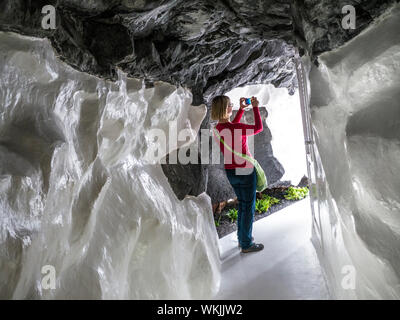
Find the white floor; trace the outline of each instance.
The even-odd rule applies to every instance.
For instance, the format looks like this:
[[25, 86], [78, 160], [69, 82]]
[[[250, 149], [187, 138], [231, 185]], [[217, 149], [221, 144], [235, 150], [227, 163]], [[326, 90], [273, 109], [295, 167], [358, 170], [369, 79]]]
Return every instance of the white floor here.
[[307, 196], [307, 198], [287, 207], [282, 210], [255, 222], [253, 226], [253, 235], [256, 241], [264, 244], [264, 250], [259, 252], [243, 254], [238, 250], [236, 232], [230, 234], [220, 239], [219, 243], [222, 262], [222, 274], [220, 291], [213, 299], [324, 299], [329, 299], [329, 295], [323, 278], [315, 250], [310, 240], [312, 219], [311, 215], [310, 200]]

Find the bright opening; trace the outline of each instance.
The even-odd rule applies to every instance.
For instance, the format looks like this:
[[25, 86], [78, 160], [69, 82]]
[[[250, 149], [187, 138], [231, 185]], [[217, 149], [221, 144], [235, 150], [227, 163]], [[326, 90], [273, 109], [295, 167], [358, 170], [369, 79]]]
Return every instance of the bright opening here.
[[[256, 96], [260, 102], [260, 109], [266, 108], [268, 114], [267, 118], [263, 120], [264, 130], [270, 129], [272, 137], [271, 143], [273, 155], [280, 163], [283, 167], [285, 172], [280, 181], [290, 181], [294, 185], [298, 185], [302, 177], [307, 174], [306, 160], [304, 138], [299, 96], [298, 90], [294, 95], [289, 95], [286, 88], [276, 88], [272, 85], [260, 84], [262, 85], [252, 85], [236, 88], [225, 94], [230, 97], [234, 105], [234, 110], [239, 109], [239, 101], [240, 97], [247, 97]], [[251, 113], [251, 106], [248, 111]]]

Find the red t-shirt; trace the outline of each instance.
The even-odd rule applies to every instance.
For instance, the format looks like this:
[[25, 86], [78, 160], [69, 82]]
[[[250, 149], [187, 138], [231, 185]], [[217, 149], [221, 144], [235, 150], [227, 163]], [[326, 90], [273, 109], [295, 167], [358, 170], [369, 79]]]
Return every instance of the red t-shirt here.
[[[245, 111], [239, 109], [235, 117], [232, 122], [222, 123], [218, 123], [216, 127], [222, 139], [234, 150], [240, 153], [252, 156], [248, 148], [247, 141], [247, 136], [257, 134], [263, 130], [263, 126], [260, 114], [259, 107], [253, 107], [255, 123], [254, 125], [240, 123], [241, 118]], [[227, 150], [223, 143], [220, 141], [220, 148], [224, 156], [224, 165], [225, 169], [233, 169], [243, 167], [250, 168], [254, 166], [251, 163]]]

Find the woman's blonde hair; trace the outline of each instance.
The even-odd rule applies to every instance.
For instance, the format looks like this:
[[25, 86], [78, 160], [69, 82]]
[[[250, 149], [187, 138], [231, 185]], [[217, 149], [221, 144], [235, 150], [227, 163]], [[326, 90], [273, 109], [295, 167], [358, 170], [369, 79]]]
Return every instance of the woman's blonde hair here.
[[227, 118], [227, 110], [230, 103], [230, 99], [229, 97], [224, 95], [220, 95], [213, 98], [212, 102], [211, 119], [214, 120], [218, 120]]

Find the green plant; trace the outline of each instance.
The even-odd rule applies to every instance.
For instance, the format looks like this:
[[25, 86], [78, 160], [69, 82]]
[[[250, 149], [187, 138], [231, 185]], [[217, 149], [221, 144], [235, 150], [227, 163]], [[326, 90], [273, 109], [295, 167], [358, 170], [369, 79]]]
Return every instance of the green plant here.
[[272, 197], [268, 195], [263, 194], [261, 199], [258, 199], [257, 198], [255, 207], [256, 211], [260, 213], [267, 212], [268, 210], [271, 206], [280, 202], [280, 200], [276, 198]]
[[238, 210], [234, 208], [232, 209], [230, 209], [226, 215], [231, 219], [231, 222], [233, 222], [237, 220], [238, 216]]
[[302, 199], [306, 197], [309, 191], [310, 190], [306, 187], [301, 188], [295, 187], [289, 187], [285, 196], [284, 194], [285, 199], [290, 200], [298, 200]]
[[220, 222], [221, 216], [220, 214], [218, 220], [215, 220], [215, 226], [218, 227], [220, 226]]

